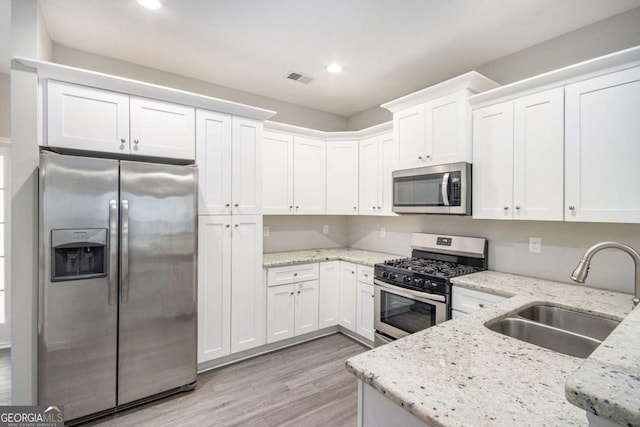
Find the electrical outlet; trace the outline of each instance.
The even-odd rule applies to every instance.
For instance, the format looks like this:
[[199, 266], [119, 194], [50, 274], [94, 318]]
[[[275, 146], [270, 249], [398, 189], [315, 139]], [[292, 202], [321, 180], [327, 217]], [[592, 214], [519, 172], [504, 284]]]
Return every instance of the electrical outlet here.
[[265, 237], [269, 237], [270, 235], [270, 227], [268, 226], [264, 226], [263, 229], [263, 236]]
[[327, 225], [323, 225], [323, 233], [324, 235], [329, 234], [329, 226]]
[[541, 238], [537, 237], [530, 237], [529, 240], [529, 252], [534, 253], [540, 253], [541, 251]]
[[385, 227], [381, 227], [380, 230], [380, 237], [384, 238], [385, 236], [386, 238], [386, 229]]

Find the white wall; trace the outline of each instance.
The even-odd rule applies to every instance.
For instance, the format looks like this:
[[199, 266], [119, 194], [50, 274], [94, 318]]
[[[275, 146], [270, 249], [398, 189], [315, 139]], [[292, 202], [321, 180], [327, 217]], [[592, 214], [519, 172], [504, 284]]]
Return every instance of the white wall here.
[[[267, 216], [263, 218], [264, 226], [269, 227], [269, 236], [263, 237], [263, 249], [265, 253], [295, 250], [342, 247], [347, 246], [347, 218], [340, 216], [310, 216], [304, 215], [294, 216]], [[329, 233], [324, 236], [323, 232], [323, 225], [329, 225]]]
[[10, 78], [8, 74], [0, 74], [0, 137], [9, 138], [10, 136]]
[[345, 130], [347, 126], [347, 118], [342, 116], [323, 111], [289, 103], [195, 79], [124, 61], [71, 48], [53, 43], [53, 61], [57, 63], [143, 81], [202, 94], [223, 99], [277, 111], [277, 115], [269, 120], [325, 131], [336, 131]]
[[[410, 256], [410, 235], [414, 232], [474, 236], [487, 238], [489, 242], [489, 269], [565, 282], [570, 282], [569, 275], [587, 248], [596, 243], [609, 240], [624, 242], [640, 250], [640, 224], [569, 223], [559, 222], [475, 220], [469, 217], [430, 215], [407, 215], [396, 217], [348, 217], [348, 245], [359, 248], [398, 254], [404, 256]], [[588, 286], [633, 293], [633, 263], [628, 255], [607, 249], [594, 257], [587, 282]], [[528, 252], [528, 237], [541, 237], [543, 250], [538, 254]], [[386, 237], [380, 237], [380, 227], [386, 227]]]

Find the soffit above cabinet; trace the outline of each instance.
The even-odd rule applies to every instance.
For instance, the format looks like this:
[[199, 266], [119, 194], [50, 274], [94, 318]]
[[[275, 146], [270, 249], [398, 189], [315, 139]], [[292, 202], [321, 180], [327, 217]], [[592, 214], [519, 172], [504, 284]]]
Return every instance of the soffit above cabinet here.
[[516, 97], [525, 96], [533, 93], [542, 91], [611, 73], [640, 65], [640, 46], [634, 47], [568, 66], [477, 94], [468, 99], [474, 109], [510, 100]]
[[19, 69], [25, 67], [29, 70], [37, 73], [39, 79], [50, 79], [118, 92], [191, 106], [259, 120], [265, 120], [276, 115], [275, 111], [260, 108], [212, 97], [140, 81], [43, 61], [20, 57], [12, 59], [12, 69]]
[[500, 86], [499, 84], [477, 72], [473, 71], [461, 75], [410, 94], [404, 96], [395, 100], [382, 104], [381, 107], [386, 109], [393, 113], [400, 111], [461, 90], [468, 90], [472, 93], [480, 93]]
[[281, 123], [270, 121], [265, 121], [265, 130], [277, 132], [282, 132], [324, 140], [330, 141], [335, 140], [357, 140], [383, 133], [392, 131], [393, 123], [392, 121], [387, 122], [356, 131], [344, 131], [330, 132], [317, 130]]

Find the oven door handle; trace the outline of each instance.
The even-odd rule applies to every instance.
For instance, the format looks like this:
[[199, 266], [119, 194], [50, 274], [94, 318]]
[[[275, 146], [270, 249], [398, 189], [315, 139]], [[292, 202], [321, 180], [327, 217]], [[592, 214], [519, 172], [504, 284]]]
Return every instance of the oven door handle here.
[[441, 295], [432, 294], [424, 292], [415, 291], [395, 286], [376, 279], [374, 281], [374, 285], [377, 285], [396, 294], [409, 298], [421, 300], [428, 300], [446, 303], [446, 297]]
[[450, 205], [449, 196], [448, 198], [449, 190], [449, 183], [450, 173], [448, 172], [443, 175], [441, 183], [441, 192], [444, 206], [448, 206]]

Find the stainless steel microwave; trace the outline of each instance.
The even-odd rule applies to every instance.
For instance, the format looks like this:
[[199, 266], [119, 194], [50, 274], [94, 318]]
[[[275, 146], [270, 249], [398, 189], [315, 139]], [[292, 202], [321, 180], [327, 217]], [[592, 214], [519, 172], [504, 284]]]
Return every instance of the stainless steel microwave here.
[[438, 214], [471, 215], [471, 163], [458, 163], [394, 171], [392, 175], [393, 183], [393, 212], [403, 214]]

